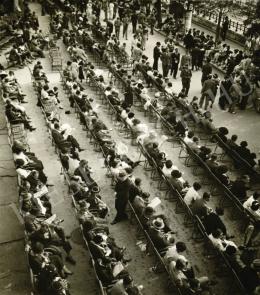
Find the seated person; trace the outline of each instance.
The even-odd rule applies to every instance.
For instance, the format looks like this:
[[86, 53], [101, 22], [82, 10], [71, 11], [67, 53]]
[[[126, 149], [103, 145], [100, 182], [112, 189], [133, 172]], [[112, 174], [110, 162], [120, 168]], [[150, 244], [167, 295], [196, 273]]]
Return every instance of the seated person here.
[[202, 219], [210, 212], [213, 210], [209, 207], [208, 203], [210, 200], [210, 194], [206, 192], [205, 191], [202, 197], [203, 198], [198, 198], [195, 200], [194, 201], [191, 206], [191, 209], [194, 215], [196, 215], [200, 218]]
[[184, 202], [189, 206], [194, 203], [194, 201], [201, 198], [201, 197], [198, 192], [201, 188], [201, 186], [198, 182], [194, 182], [192, 186], [188, 188], [188, 189], [184, 197]]
[[224, 223], [221, 219], [220, 217], [224, 215], [224, 209], [220, 207], [218, 207], [215, 209], [215, 213], [214, 211], [208, 211], [208, 214], [205, 216], [204, 217], [202, 221], [206, 231], [209, 236], [211, 234], [218, 229], [220, 229], [225, 236], [227, 236], [227, 231], [226, 227]]
[[98, 186], [93, 186], [90, 192], [87, 196], [86, 198], [86, 202], [90, 204], [89, 210], [93, 210], [97, 212], [98, 217], [103, 218], [105, 218], [109, 211], [107, 205], [101, 200], [101, 196], [99, 194], [100, 190]]
[[228, 186], [229, 186], [230, 182], [228, 175], [227, 176], [228, 169], [226, 165], [221, 165], [215, 169], [215, 173], [216, 177], [220, 180], [223, 185]]
[[[128, 273], [123, 266], [121, 262], [118, 262], [108, 259], [106, 257], [102, 259], [97, 259], [95, 266], [97, 273], [98, 277], [101, 281], [103, 286], [111, 286], [115, 280], [120, 280], [125, 277]], [[119, 273], [117, 272], [120, 271]]]
[[252, 196], [251, 196], [243, 203], [243, 207], [247, 209], [250, 209], [252, 205], [252, 204], [254, 201], [258, 201], [260, 197], [260, 193], [258, 192], [254, 192]]
[[72, 273], [64, 264], [62, 257], [61, 255], [60, 257], [60, 252], [58, 251], [54, 248], [49, 249], [45, 249], [43, 244], [39, 242], [37, 242], [32, 244], [29, 251], [29, 263], [34, 273], [39, 275], [46, 266], [52, 265], [56, 269], [58, 274], [63, 278], [65, 279], [66, 275], [71, 275]]
[[186, 247], [185, 243], [181, 242], [178, 242], [174, 245], [170, 246], [165, 254], [164, 258], [167, 264], [171, 262], [171, 261], [175, 261], [175, 263], [178, 259], [182, 259], [182, 261], [187, 261], [187, 259], [181, 254], [186, 251]]
[[244, 175], [241, 177], [239, 177], [232, 183], [230, 191], [241, 201], [245, 200], [247, 197], [247, 191], [250, 187], [249, 182], [250, 184], [250, 179], [248, 175]]
[[83, 200], [87, 198], [89, 192], [89, 188], [86, 185], [84, 181], [82, 181], [81, 177], [75, 175], [71, 177], [70, 186], [70, 190], [72, 191], [74, 199], [77, 201]]
[[116, 245], [113, 239], [104, 233], [96, 233], [93, 238], [90, 242], [90, 250], [95, 260], [96, 259], [104, 259], [105, 257], [111, 260], [115, 259], [116, 261], [120, 261], [124, 263], [130, 260], [124, 258], [124, 254], [125, 248], [121, 248]]
[[33, 127], [32, 127], [30, 123], [21, 112], [17, 111], [13, 106], [13, 105], [9, 104], [11, 105], [6, 105], [6, 109], [5, 113], [11, 125], [12, 124], [18, 124], [23, 123], [25, 128], [31, 131], [33, 131], [37, 129]]
[[178, 170], [178, 167], [173, 165], [172, 161], [170, 160], [166, 160], [163, 167], [162, 171], [163, 173], [166, 178], [170, 178], [171, 176], [171, 172], [174, 170]]
[[260, 219], [260, 205], [258, 201], [253, 201], [250, 208], [248, 210], [252, 215], [255, 219], [259, 221]]
[[169, 179], [170, 182], [175, 188], [177, 190], [180, 192], [187, 190], [188, 183], [182, 178], [182, 174], [181, 172], [177, 170], [173, 170], [171, 173], [171, 177]]
[[231, 241], [227, 240], [220, 229], [216, 229], [216, 230], [212, 232], [209, 236], [209, 238], [212, 242], [213, 246], [217, 248], [219, 250], [223, 252], [224, 252], [227, 247], [228, 246], [230, 245], [236, 247], [237, 249], [237, 247], [233, 241]]
[[210, 158], [207, 160], [206, 161], [207, 166], [211, 169], [213, 173], [216, 171], [216, 167], [217, 169], [220, 165], [218, 161], [217, 160], [217, 156], [216, 154], [212, 154]]
[[30, 238], [34, 243], [39, 242], [43, 244], [45, 248], [46, 247], [52, 246], [63, 247], [63, 248], [67, 255], [66, 260], [73, 264], [77, 263], [76, 262], [71, 255], [70, 251], [71, 252], [72, 248], [68, 238], [62, 229], [56, 226], [50, 225], [44, 224], [46, 223], [41, 223], [40, 228], [37, 229], [30, 234]]
[[84, 181], [88, 188], [90, 189], [94, 186], [97, 186], [96, 182], [92, 179], [90, 175], [92, 172], [91, 168], [88, 166], [88, 162], [86, 160], [82, 160], [79, 162], [79, 166], [75, 169], [74, 174], [76, 176], [80, 176], [82, 181]]
[[150, 237], [154, 244], [155, 248], [159, 251], [163, 250], [164, 249], [168, 246], [172, 244], [174, 240], [173, 237], [172, 233], [169, 232], [167, 226], [165, 226], [163, 219], [159, 217], [157, 217], [150, 222], [149, 220], [148, 225], [148, 233], [150, 236]]

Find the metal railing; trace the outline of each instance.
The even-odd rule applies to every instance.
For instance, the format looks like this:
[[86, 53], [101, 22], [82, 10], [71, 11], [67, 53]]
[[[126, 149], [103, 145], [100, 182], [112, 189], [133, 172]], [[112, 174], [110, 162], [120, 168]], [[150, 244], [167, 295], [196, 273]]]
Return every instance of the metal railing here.
[[[194, 15], [199, 16], [205, 18], [213, 23], [217, 23], [218, 21], [218, 17], [219, 17], [218, 13], [214, 11], [198, 10], [194, 10]], [[234, 21], [230, 19], [229, 22], [229, 30], [230, 30], [239, 34], [244, 35], [246, 32], [246, 27], [244, 24], [244, 23], [238, 21]], [[223, 16], [222, 21], [224, 18]]]

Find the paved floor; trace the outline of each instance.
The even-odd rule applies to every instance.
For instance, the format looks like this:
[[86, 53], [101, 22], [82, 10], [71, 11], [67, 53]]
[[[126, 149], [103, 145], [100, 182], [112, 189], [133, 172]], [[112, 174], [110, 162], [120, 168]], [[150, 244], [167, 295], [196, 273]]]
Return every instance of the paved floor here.
[[[95, 283], [93, 272], [89, 264], [89, 258], [80, 235], [79, 229], [63, 177], [60, 173], [61, 167], [50, 141], [41, 111], [36, 106], [36, 97], [32, 87], [28, 68], [16, 70], [16, 76], [28, 98], [29, 104], [25, 107], [37, 130], [28, 134], [29, 144], [33, 152], [42, 160], [50, 180], [55, 186], [50, 192], [51, 199], [54, 206], [54, 210], [60, 217], [65, 219], [64, 226], [67, 232], [72, 234], [73, 248], [73, 254], [77, 261], [77, 265], [70, 268], [75, 272], [70, 280], [72, 284], [72, 294], [80, 295], [87, 294], [97, 294], [97, 287]], [[187, 243], [188, 249], [186, 254], [194, 266], [196, 274], [201, 275], [207, 274], [210, 278], [218, 281], [215, 291], [215, 295], [230, 295], [229, 287], [232, 282], [229, 278], [219, 277], [216, 263], [205, 256], [202, 245], [193, 241], [191, 237], [193, 229], [183, 226], [183, 215], [175, 213], [175, 205], [165, 199], [162, 193], [158, 191], [156, 184], [150, 177], [149, 172], [144, 171], [143, 167], [139, 166], [135, 171], [135, 176], [142, 178], [144, 189], [148, 190], [152, 196], [159, 196], [162, 200], [161, 210], [169, 217], [173, 229], [177, 231], [176, 240], [181, 240]], [[153, 257], [145, 255], [137, 245], [138, 241], [136, 227], [127, 222], [125, 222], [109, 227], [118, 244], [127, 246], [127, 252], [133, 260], [129, 265], [129, 270], [137, 283], [145, 285], [144, 294], [168, 294], [172, 293], [167, 288], [167, 281], [164, 274], [156, 274], [149, 272], [149, 268], [154, 265]], [[94, 152], [74, 113], [66, 116], [64, 111], [69, 109], [68, 100], [62, 89], [59, 74], [51, 72], [49, 59], [47, 55], [42, 61], [45, 71], [52, 86], [58, 86], [60, 91], [60, 98], [65, 109], [60, 111], [61, 121], [68, 123], [74, 128], [75, 136], [85, 150], [79, 155], [89, 161], [90, 166], [93, 167], [95, 179], [101, 187], [101, 195], [111, 209], [109, 220], [114, 218], [114, 193], [110, 185], [110, 180], [105, 175], [104, 160], [99, 153]], [[260, 127], [259, 115], [250, 109], [235, 115], [220, 111], [215, 104], [213, 109], [214, 120], [218, 126], [227, 126], [233, 133], [237, 133], [242, 140], [247, 139], [253, 150], [258, 151], [260, 135], [256, 128]], [[114, 125], [104, 106], [100, 106], [99, 113], [107, 126], [112, 129], [112, 136], [117, 142], [121, 141], [129, 147], [129, 157], [134, 160], [138, 160], [139, 154], [131, 145], [128, 139], [123, 138]], [[184, 178], [191, 183], [199, 179], [191, 173], [191, 169], [184, 166], [178, 158], [178, 152], [172, 148], [172, 144], [167, 142], [163, 147], [169, 158], [173, 160], [184, 173]], [[230, 219], [229, 211], [224, 217], [231, 234], [235, 234], [237, 244], [241, 242], [242, 235], [238, 223]], [[195, 95], [199, 95], [201, 86], [200, 81], [201, 73], [193, 72], [192, 85], [190, 93], [190, 98]], [[156, 41], [163, 41], [163, 37], [157, 33], [153, 36], [150, 36], [145, 53], [152, 59], [152, 50]], [[18, 242], [4, 252], [10, 255], [14, 249], [20, 252], [18, 259], [24, 260], [23, 247]], [[47, 31], [49, 19], [45, 17], [39, 17], [41, 29]], [[24, 274], [14, 285], [21, 285], [21, 291], [29, 287], [25, 283]], [[154, 127], [143, 114], [135, 110], [138, 117], [152, 128]], [[9, 204], [9, 196], [15, 200], [14, 195], [10, 191], [1, 198], [5, 204]], [[63, 44], [59, 41], [65, 63], [69, 58]], [[181, 89], [180, 78], [173, 80], [177, 92]], [[31, 7], [39, 16], [40, 8], [38, 4], [33, 3]], [[86, 89], [87, 94], [96, 98], [95, 94], [91, 89]], [[9, 293], [9, 283], [8, 279], [1, 290], [7, 289]], [[5, 181], [5, 186], [9, 185], [10, 178], [1, 178], [1, 181]], [[2, 160], [11, 159], [10, 150]], [[219, 201], [214, 198], [211, 202], [212, 207]], [[11, 294], [24, 294], [18, 292], [13, 288]], [[131, 38], [127, 42], [129, 50], [131, 42]], [[14, 174], [13, 166], [8, 173]], [[25, 266], [23, 261], [18, 267]], [[6, 149], [3, 143], [0, 148]], [[239, 295], [235, 290], [232, 294]], [[2, 263], [2, 257], [0, 257], [0, 263]], [[14, 192], [16, 187], [13, 183]], [[106, 75], [107, 70], [103, 69]], [[207, 186], [202, 189], [207, 190]]]

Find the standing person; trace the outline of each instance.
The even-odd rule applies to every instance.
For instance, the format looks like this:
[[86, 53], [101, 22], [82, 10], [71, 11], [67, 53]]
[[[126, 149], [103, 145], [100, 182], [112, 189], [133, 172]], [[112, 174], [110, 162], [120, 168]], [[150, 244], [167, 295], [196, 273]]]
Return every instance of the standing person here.
[[136, 71], [136, 67], [140, 60], [142, 56], [143, 52], [141, 48], [141, 44], [139, 43], [137, 43], [137, 46], [133, 48], [132, 54], [133, 64], [133, 75], [134, 75]]
[[202, 76], [201, 80], [202, 86], [203, 84], [208, 78], [208, 77], [212, 72], [212, 66], [210, 64], [210, 59], [207, 59], [206, 63], [203, 65], [202, 70]]
[[127, 107], [131, 107], [133, 104], [134, 95], [133, 92], [131, 85], [131, 80], [128, 80], [127, 83], [127, 85], [125, 89], [124, 98], [124, 102]]
[[117, 212], [116, 216], [111, 224], [115, 224], [123, 220], [127, 219], [126, 208], [126, 207], [128, 203], [129, 195], [129, 191], [131, 186], [131, 182], [128, 177], [125, 171], [123, 171], [119, 173], [118, 177], [118, 181], [115, 186], [115, 208]]
[[179, 64], [180, 60], [180, 54], [177, 47], [176, 47], [174, 51], [174, 52], [171, 53], [171, 73], [169, 74], [173, 75], [174, 79], [176, 79], [178, 71]]
[[180, 67], [181, 69], [186, 65], [188, 66], [186, 67], [191, 67], [191, 57], [188, 52], [186, 53], [182, 56], [181, 61]]
[[132, 28], [132, 33], [135, 34], [136, 32], [137, 25], [138, 21], [138, 16], [136, 11], [133, 11], [133, 12], [131, 16], [132, 27], [133, 29]]
[[123, 38], [124, 36], [127, 41], [128, 39], [128, 25], [130, 21], [130, 18], [128, 14], [124, 14], [126, 15], [124, 16], [122, 21], [123, 25]]
[[113, 1], [110, 1], [109, 5], [108, 16], [110, 20], [113, 19], [114, 13], [114, 5], [115, 5]]
[[142, 27], [141, 38], [141, 45], [143, 50], [145, 50], [146, 47], [146, 43], [148, 39], [148, 29], [144, 26]]
[[189, 31], [185, 36], [183, 40], [185, 46], [187, 51], [189, 52], [194, 46], [194, 38], [192, 34], [191, 35], [191, 30], [189, 30]]
[[199, 62], [198, 62], [199, 60], [200, 50], [198, 46], [194, 46], [196, 47], [192, 48], [191, 52], [192, 66], [192, 72], [195, 69], [197, 71], [199, 67]]
[[109, 0], [104, 0], [103, 3], [103, 7], [105, 18], [104, 20], [107, 21], [108, 19], [109, 4]]
[[232, 86], [231, 86], [229, 91], [230, 93], [231, 101], [232, 101], [229, 107], [228, 112], [229, 112], [233, 114], [237, 113], [235, 111], [235, 109], [237, 104], [241, 101], [242, 93], [240, 84], [236, 81], [233, 81]]
[[120, 18], [117, 18], [114, 23], [115, 30], [115, 34], [118, 40], [119, 40], [120, 36], [120, 31], [121, 23]]
[[201, 94], [200, 103], [199, 101], [200, 108], [202, 108], [205, 100], [205, 110], [207, 110], [210, 101], [214, 101], [216, 90], [216, 83], [212, 77], [211, 74], [208, 79], [203, 83], [203, 86], [201, 92], [202, 96]]
[[159, 71], [158, 70], [158, 62], [161, 55], [161, 48], [160, 50], [161, 43], [159, 42], [157, 42], [155, 48], [154, 46], [153, 55], [153, 60], [154, 58], [153, 66], [153, 70]]
[[171, 57], [166, 48], [163, 48], [162, 51], [160, 58], [161, 58], [162, 64], [163, 77], [166, 78], [168, 76], [169, 68], [170, 70], [170, 65]]
[[252, 88], [248, 80], [245, 76], [242, 76], [240, 86], [241, 84], [242, 97], [241, 101], [239, 105], [239, 107], [241, 110], [245, 110], [248, 102], [249, 97], [252, 93]]
[[191, 79], [192, 75], [192, 71], [189, 69], [188, 65], [184, 65], [181, 71], [181, 74], [180, 74], [182, 81], [182, 92], [183, 92], [185, 97], [189, 96], [188, 95], [188, 94], [190, 87]]
[[225, 41], [226, 37], [229, 27], [229, 20], [228, 16], [226, 16], [223, 23], [221, 34], [222, 40]]
[[115, 19], [117, 15], [118, 11], [118, 2], [116, 1], [114, 2], [113, 15], [113, 19]]
[[153, 35], [154, 33], [154, 27], [156, 20], [154, 13], [150, 13], [152, 14], [148, 17], [148, 22], [150, 25], [150, 34]]
[[225, 110], [226, 109], [226, 105], [228, 105], [230, 101], [230, 93], [229, 91], [232, 85], [231, 79], [226, 75], [223, 81], [221, 81], [220, 86], [220, 93], [219, 102], [219, 106], [221, 110]]

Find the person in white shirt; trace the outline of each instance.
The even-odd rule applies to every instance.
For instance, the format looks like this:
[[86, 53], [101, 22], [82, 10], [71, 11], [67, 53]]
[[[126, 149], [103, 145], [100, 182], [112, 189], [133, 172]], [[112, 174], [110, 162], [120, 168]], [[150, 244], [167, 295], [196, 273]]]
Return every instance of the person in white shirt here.
[[184, 139], [183, 139], [186, 144], [188, 144], [188, 145], [193, 143], [193, 139], [192, 139], [194, 136], [194, 132], [192, 131], [187, 131], [186, 130], [185, 135]]
[[165, 260], [168, 264], [171, 261], [175, 261], [175, 262], [179, 259], [181, 259], [187, 263], [188, 263], [188, 261], [185, 256], [180, 253], [182, 253], [186, 251], [186, 247], [185, 243], [181, 242], [177, 242], [176, 244], [168, 248], [168, 249], [164, 257]]
[[215, 247], [219, 250], [223, 252], [224, 252], [227, 246], [229, 245], [234, 246], [237, 250], [237, 247], [235, 243], [232, 241], [224, 239], [226, 238], [223, 235], [223, 234], [219, 228], [209, 235], [209, 239], [210, 239], [214, 246]]
[[259, 201], [258, 200], [260, 196], [260, 193], [256, 192], [254, 192], [254, 194], [247, 199], [243, 204], [244, 205], [242, 206], [248, 210], [250, 210], [251, 207], [253, 202], [255, 201]]
[[167, 160], [164, 165], [163, 169], [162, 170], [163, 173], [166, 178], [170, 178], [171, 176], [171, 172], [174, 170], [179, 170], [177, 166], [174, 166], [171, 160]]
[[247, 210], [258, 220], [260, 220], [260, 205], [258, 201], [253, 201], [251, 207]]
[[165, 91], [170, 95], [177, 95], [175, 91], [174, 90], [173, 86], [171, 82], [167, 83], [167, 86], [165, 87]]
[[194, 182], [192, 187], [189, 188], [184, 198], [184, 202], [189, 206], [197, 199], [201, 198], [201, 197], [198, 192], [201, 188], [201, 186], [198, 182]]

